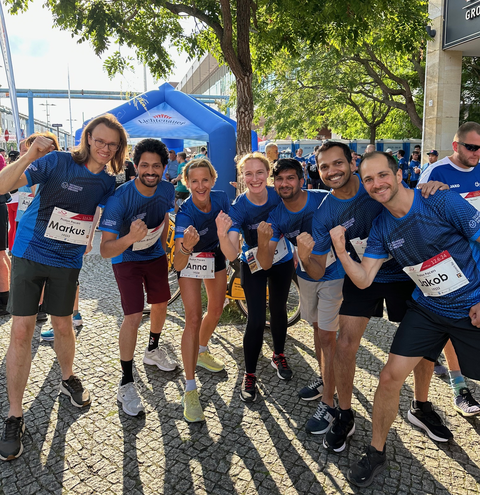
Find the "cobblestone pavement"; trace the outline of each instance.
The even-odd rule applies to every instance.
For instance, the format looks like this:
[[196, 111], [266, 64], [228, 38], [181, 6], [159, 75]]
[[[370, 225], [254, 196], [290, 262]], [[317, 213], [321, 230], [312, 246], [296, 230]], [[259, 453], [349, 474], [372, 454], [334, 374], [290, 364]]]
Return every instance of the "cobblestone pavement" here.
[[[180, 402], [184, 381], [182, 370], [167, 373], [142, 363], [142, 354], [148, 338], [149, 320], [145, 318], [140, 330], [136, 355], [135, 377], [147, 410], [145, 417], [138, 419], [125, 415], [115, 399], [120, 376], [117, 337], [122, 315], [119, 297], [110, 264], [95, 254], [87, 256], [81, 275], [81, 296], [80, 307], [85, 325], [77, 330], [76, 371], [94, 395], [92, 405], [84, 410], [75, 409], [65, 397], [58, 395], [60, 372], [51, 344], [40, 340], [41, 325], [36, 327], [32, 348], [33, 364], [24, 399], [26, 430], [23, 455], [18, 460], [0, 464], [0, 494], [98, 494], [256, 494], [273, 495], [355, 493], [359, 491], [348, 483], [345, 476], [347, 468], [359, 455], [370, 436], [372, 403], [379, 372], [386, 359], [395, 326], [380, 318], [370, 321], [358, 355], [353, 404], [356, 414], [356, 431], [342, 454], [330, 454], [322, 447], [322, 438], [306, 434], [304, 426], [317, 407], [317, 401], [306, 403], [298, 399], [297, 391], [317, 373], [311, 328], [303, 321], [289, 330], [286, 352], [295, 377], [289, 382], [280, 382], [270, 364], [272, 342], [267, 332], [258, 369], [261, 398], [253, 405], [243, 404], [238, 395], [243, 369], [242, 337], [243, 325], [221, 325], [211, 340], [211, 350], [226, 361], [226, 371], [214, 375], [200, 368], [196, 374], [206, 418], [205, 424], [188, 424], [183, 420]], [[466, 420], [453, 411], [451, 392], [445, 379], [432, 378], [431, 400], [456, 437], [447, 444], [437, 444], [405, 419], [412, 393], [412, 379], [402, 389], [400, 411], [388, 436], [387, 451], [390, 465], [364, 493], [385, 494], [480, 494], [480, 418]], [[162, 339], [180, 359], [180, 341], [184, 318], [181, 300], [170, 307]], [[5, 385], [5, 355], [9, 340], [10, 319], [0, 316], [0, 399], [2, 418], [6, 415], [8, 406]], [[476, 382], [468, 381], [476, 397], [480, 398], [480, 387]]]

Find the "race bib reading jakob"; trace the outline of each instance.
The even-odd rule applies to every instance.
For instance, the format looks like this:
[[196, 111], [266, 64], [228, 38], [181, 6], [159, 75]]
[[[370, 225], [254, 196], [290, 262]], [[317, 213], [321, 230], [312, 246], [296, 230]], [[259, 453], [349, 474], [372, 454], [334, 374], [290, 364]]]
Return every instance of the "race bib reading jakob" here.
[[48, 238], [73, 244], [83, 245], [87, 245], [92, 227], [93, 223], [93, 215], [87, 215], [79, 214], [55, 207], [49, 220], [44, 236]]

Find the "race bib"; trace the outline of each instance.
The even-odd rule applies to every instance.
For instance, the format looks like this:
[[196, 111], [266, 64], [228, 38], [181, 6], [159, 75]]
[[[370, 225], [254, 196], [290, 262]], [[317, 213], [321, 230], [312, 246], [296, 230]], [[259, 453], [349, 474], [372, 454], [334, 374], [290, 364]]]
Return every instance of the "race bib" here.
[[467, 200], [470, 204], [480, 211], [480, 191], [472, 191], [474, 192], [460, 193], [460, 194], [463, 198]]
[[448, 251], [443, 251], [442, 253], [422, 263], [413, 266], [402, 268], [405, 272], [416, 284], [420, 289], [425, 297], [438, 297], [443, 296], [455, 291], [468, 284], [468, 280], [449, 253]]
[[187, 278], [204, 279], [215, 279], [215, 258], [213, 253], [192, 253], [189, 257], [186, 267], [180, 272], [181, 277]]
[[[250, 269], [251, 274], [263, 269], [257, 259], [258, 246], [245, 252], [246, 259]], [[276, 263], [282, 259], [287, 255], [288, 251], [286, 241], [283, 236], [278, 243], [275, 252], [272, 263], [272, 265]]]
[[20, 192], [19, 195], [18, 210], [21, 211], [26, 211], [26, 210], [31, 203], [35, 197], [33, 193], [24, 192]]
[[92, 227], [94, 215], [89, 215], [79, 214], [55, 207], [48, 222], [48, 225], [46, 230], [44, 236], [48, 238], [73, 244], [82, 245], [87, 245]]
[[[336, 258], [332, 248], [331, 248], [328, 254], [327, 253], [326, 264], [325, 269], [326, 269], [336, 261]], [[298, 255], [298, 248], [299, 247], [295, 246], [295, 251], [297, 256], [298, 264], [300, 267], [301, 271], [305, 272], [306, 274], [306, 271], [300, 258]]]
[[[355, 251], [360, 261], [360, 263], [363, 259], [363, 258], [367, 244], [367, 242], [368, 238], [362, 239], [358, 237], [351, 240], [351, 244]], [[383, 263], [384, 263], [392, 259], [392, 255], [388, 255], [388, 258], [383, 261]]]
[[137, 251], [146, 249], [152, 246], [157, 242], [161, 235], [164, 229], [164, 221], [162, 224], [152, 229], [148, 229], [146, 236], [141, 240], [134, 243], [132, 247], [132, 251]]

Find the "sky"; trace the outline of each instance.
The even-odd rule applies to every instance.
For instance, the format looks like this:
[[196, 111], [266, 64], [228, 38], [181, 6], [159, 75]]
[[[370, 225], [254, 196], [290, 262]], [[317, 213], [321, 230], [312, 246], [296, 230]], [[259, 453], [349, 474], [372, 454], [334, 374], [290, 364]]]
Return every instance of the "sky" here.
[[[142, 65], [136, 64], [135, 72], [109, 79], [102, 66], [106, 57], [115, 50], [118, 46], [103, 54], [101, 59], [95, 55], [92, 47], [88, 42], [80, 44], [66, 31], [53, 27], [52, 14], [42, 6], [42, 1], [34, 0], [25, 14], [11, 15], [3, 4], [15, 78], [16, 89], [68, 89], [68, 72], [70, 72], [70, 90], [94, 90], [132, 92], [137, 91], [144, 92], [144, 70]], [[71, 99], [71, 115], [73, 132], [80, 127], [83, 121], [124, 103], [118, 100], [97, 100]], [[47, 120], [46, 110], [48, 107], [49, 123], [60, 123], [66, 131], [70, 130], [68, 99], [34, 99], [34, 117], [43, 121]], [[165, 81], [179, 82], [186, 73], [190, 65], [185, 54], [180, 54], [172, 47], [171, 52], [177, 61], [174, 73], [162, 81], [154, 79], [147, 70], [146, 84], [147, 90], [155, 89]], [[0, 56], [0, 84], [2, 88], [8, 87], [3, 61]], [[28, 114], [27, 98], [18, 98], [19, 113]], [[9, 99], [3, 96], [0, 100], [1, 105], [11, 107]], [[121, 53], [127, 53], [123, 48]]]

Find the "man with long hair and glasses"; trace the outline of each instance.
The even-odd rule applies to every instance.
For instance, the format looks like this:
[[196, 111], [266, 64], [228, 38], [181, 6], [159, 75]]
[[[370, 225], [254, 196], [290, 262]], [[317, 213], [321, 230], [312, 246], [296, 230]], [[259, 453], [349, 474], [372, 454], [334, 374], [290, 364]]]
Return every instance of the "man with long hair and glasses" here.
[[[480, 159], [480, 124], [473, 122], [466, 122], [460, 126], [456, 133], [452, 144], [453, 154], [430, 165], [420, 177], [419, 183], [424, 183], [434, 179], [449, 185], [450, 189], [458, 193], [474, 206], [480, 210], [480, 167], [477, 166]], [[453, 405], [454, 409], [465, 417], [469, 417], [480, 414], [480, 403], [472, 396], [461, 372], [459, 362], [452, 344], [449, 340], [444, 350], [449, 372], [450, 383], [454, 397]]]
[[122, 126], [114, 116], [106, 114], [92, 120], [83, 130], [80, 144], [72, 153], [55, 151], [52, 140], [44, 136], [37, 137], [24, 156], [0, 172], [0, 195], [26, 185], [42, 184], [40, 189], [20, 221], [13, 253], [10, 295], [7, 310], [13, 315], [10, 345], [6, 357], [7, 392], [10, 406], [0, 441], [0, 460], [11, 460], [20, 456], [23, 450], [21, 438], [25, 430], [22, 403], [31, 365], [31, 345], [41, 292], [45, 284], [44, 309], [50, 315], [55, 334], [54, 347], [61, 370], [60, 392], [66, 395], [74, 406], [81, 408], [91, 403], [90, 395], [74, 372], [75, 336], [72, 326], [72, 315], [78, 277], [86, 247], [93, 232], [100, 213], [100, 208], [114, 192], [115, 182], [113, 175], [122, 170], [127, 146], [127, 136]]

